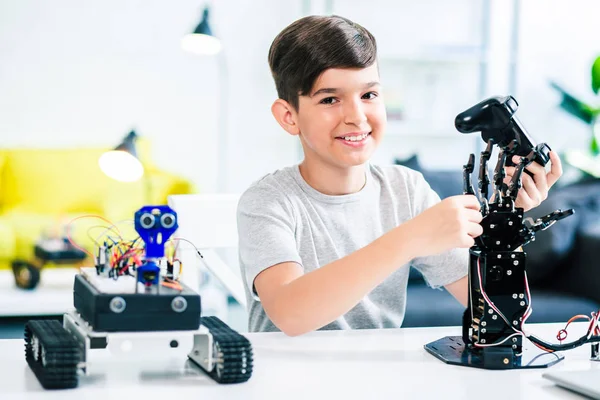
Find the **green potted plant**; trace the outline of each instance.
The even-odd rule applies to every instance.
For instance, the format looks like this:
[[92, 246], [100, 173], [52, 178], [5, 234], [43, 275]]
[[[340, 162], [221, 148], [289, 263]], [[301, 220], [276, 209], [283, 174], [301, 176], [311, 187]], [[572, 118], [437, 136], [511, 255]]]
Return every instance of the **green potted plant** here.
[[[559, 107], [590, 126], [590, 132], [591, 136], [587, 151], [575, 150], [569, 150], [564, 153], [564, 157], [566, 162], [587, 174], [600, 179], [600, 105], [591, 105], [577, 98], [566, 91], [554, 82], [551, 82], [551, 86], [559, 91], [563, 97]], [[600, 56], [594, 60], [591, 69], [591, 87], [594, 94], [598, 95], [600, 91]]]

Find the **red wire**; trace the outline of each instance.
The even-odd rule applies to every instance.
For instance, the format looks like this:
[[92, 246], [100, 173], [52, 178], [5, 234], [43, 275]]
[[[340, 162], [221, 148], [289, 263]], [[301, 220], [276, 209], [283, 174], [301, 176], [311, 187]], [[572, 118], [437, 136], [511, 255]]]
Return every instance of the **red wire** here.
[[[98, 215], [90, 214], [79, 216], [73, 219], [67, 224], [66, 231], [67, 238], [70, 243], [76, 248], [86, 253], [93, 259], [94, 255], [89, 251], [81, 246], [77, 245], [71, 237], [71, 224], [77, 220], [84, 218], [97, 218], [102, 220], [108, 223], [112, 226], [115, 225], [110, 221], [105, 218]], [[115, 227], [120, 234], [119, 228]]]

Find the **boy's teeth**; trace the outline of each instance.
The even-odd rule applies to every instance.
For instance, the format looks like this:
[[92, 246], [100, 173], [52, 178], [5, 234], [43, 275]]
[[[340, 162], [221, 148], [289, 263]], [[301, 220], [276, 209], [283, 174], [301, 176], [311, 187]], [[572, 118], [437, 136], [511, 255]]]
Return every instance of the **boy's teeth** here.
[[368, 134], [362, 134], [364, 135], [354, 136], [344, 137], [344, 140], [351, 141], [359, 141], [365, 139]]

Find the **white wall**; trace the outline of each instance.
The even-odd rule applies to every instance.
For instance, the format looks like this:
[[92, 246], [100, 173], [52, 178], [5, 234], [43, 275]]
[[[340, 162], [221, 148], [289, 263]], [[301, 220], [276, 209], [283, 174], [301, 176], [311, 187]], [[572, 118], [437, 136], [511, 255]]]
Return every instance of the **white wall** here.
[[559, 83], [578, 97], [600, 107], [600, 98], [595, 97], [591, 89], [591, 66], [595, 58], [600, 55], [600, 0], [522, 0], [522, 13], [520, 21], [520, 42], [518, 52], [517, 89], [516, 95], [521, 104], [520, 114], [522, 120], [531, 132], [551, 144], [552, 148], [563, 149], [579, 147], [587, 148], [591, 132], [588, 126], [558, 108], [561, 98], [548, 84], [551, 79]]
[[[316, 12], [328, 1], [234, 0], [212, 0], [212, 28], [224, 41], [222, 59], [185, 54], [179, 47], [180, 38], [195, 27], [205, 2], [198, 0], [105, 0], [101, 1], [55, 0], [0, 0], [0, 146], [63, 146], [116, 144], [131, 127], [153, 140], [158, 164], [190, 178], [205, 192], [217, 191], [217, 142], [223, 128], [218, 115], [226, 101], [228, 149], [227, 191], [239, 192], [264, 173], [299, 161], [298, 142], [280, 129], [268, 110], [276, 94], [267, 63], [267, 51], [272, 40], [283, 27], [301, 16], [307, 5]], [[558, 99], [545, 82], [552, 75], [581, 93], [590, 92], [585, 81], [591, 57], [600, 51], [596, 28], [600, 2], [593, 0], [522, 0], [516, 96], [522, 106], [518, 114], [533, 135], [557, 148], [567, 144], [567, 134], [584, 135], [586, 129], [556, 108]], [[366, 9], [362, 1], [340, 0], [331, 3], [334, 11], [363, 23], [377, 35], [384, 52], [410, 49], [417, 43], [479, 43], [484, 28], [478, 18], [485, 0], [461, 0], [450, 5], [441, 0], [424, 2], [372, 0]], [[425, 156], [426, 164], [453, 169], [463, 164], [474, 143], [456, 134], [449, 119], [447, 130], [441, 121], [447, 137], [439, 140], [425, 135], [392, 136], [378, 154], [379, 160], [386, 161], [396, 154], [408, 154], [416, 149]], [[506, 0], [491, 0], [490, 47], [485, 95], [504, 94], [508, 91], [511, 54], [509, 37], [513, 2]], [[457, 69], [452, 92], [446, 92], [437, 103], [449, 115], [470, 105], [476, 94], [478, 75]], [[433, 99], [415, 83], [409, 101], [424, 104]], [[447, 100], [447, 94], [455, 92], [455, 101]]]
[[268, 65], [268, 51], [272, 41], [281, 29], [302, 16], [302, 1], [258, 0], [235, 0], [233, 1], [215, 1], [216, 26], [226, 46], [224, 54], [227, 60], [227, 129], [229, 138], [228, 167], [226, 182], [226, 191], [240, 192], [261, 176], [283, 166], [297, 162], [299, 158], [297, 138], [290, 136], [280, 128], [272, 116], [270, 108], [277, 95]]
[[[180, 38], [196, 26], [205, 2], [192, 0], [168, 1], [128, 0], [89, 1], [67, 0], [44, 1], [36, 0], [0, 1], [0, 147], [23, 146], [52, 147], [87, 145], [116, 145], [132, 127], [154, 142], [154, 158], [160, 165], [189, 177], [204, 191], [216, 191], [217, 142], [220, 98], [219, 60], [215, 57], [202, 57], [184, 53], [180, 47]], [[298, 11], [274, 1], [250, 1], [238, 0], [213, 4], [213, 29], [223, 37], [229, 70], [227, 106], [230, 133], [255, 138], [250, 149], [245, 141], [231, 140], [231, 159], [236, 168], [243, 163], [234, 161], [244, 157], [245, 168], [231, 173], [247, 180], [265, 167], [249, 168], [249, 156], [259, 142], [274, 154], [271, 159], [279, 164], [287, 154], [280, 149], [284, 135], [275, 136], [267, 106], [276, 93], [270, 84], [266, 58], [269, 40], [282, 25], [298, 17]], [[261, 136], [267, 130], [275, 139], [264, 140]], [[287, 144], [295, 152], [293, 144]]]

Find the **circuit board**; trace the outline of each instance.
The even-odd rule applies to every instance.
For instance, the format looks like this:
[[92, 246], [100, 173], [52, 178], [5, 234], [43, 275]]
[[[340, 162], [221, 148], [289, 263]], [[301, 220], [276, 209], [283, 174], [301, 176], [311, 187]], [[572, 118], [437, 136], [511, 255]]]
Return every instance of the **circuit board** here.
[[[138, 281], [135, 275], [124, 275], [120, 276], [116, 279], [102, 275], [97, 274], [96, 268], [90, 267], [85, 267], [80, 269], [81, 275], [100, 292], [104, 294], [128, 294], [143, 293], [146, 288], [142, 283]], [[178, 293], [180, 291], [167, 287], [159, 286], [156, 294], [163, 295]]]

